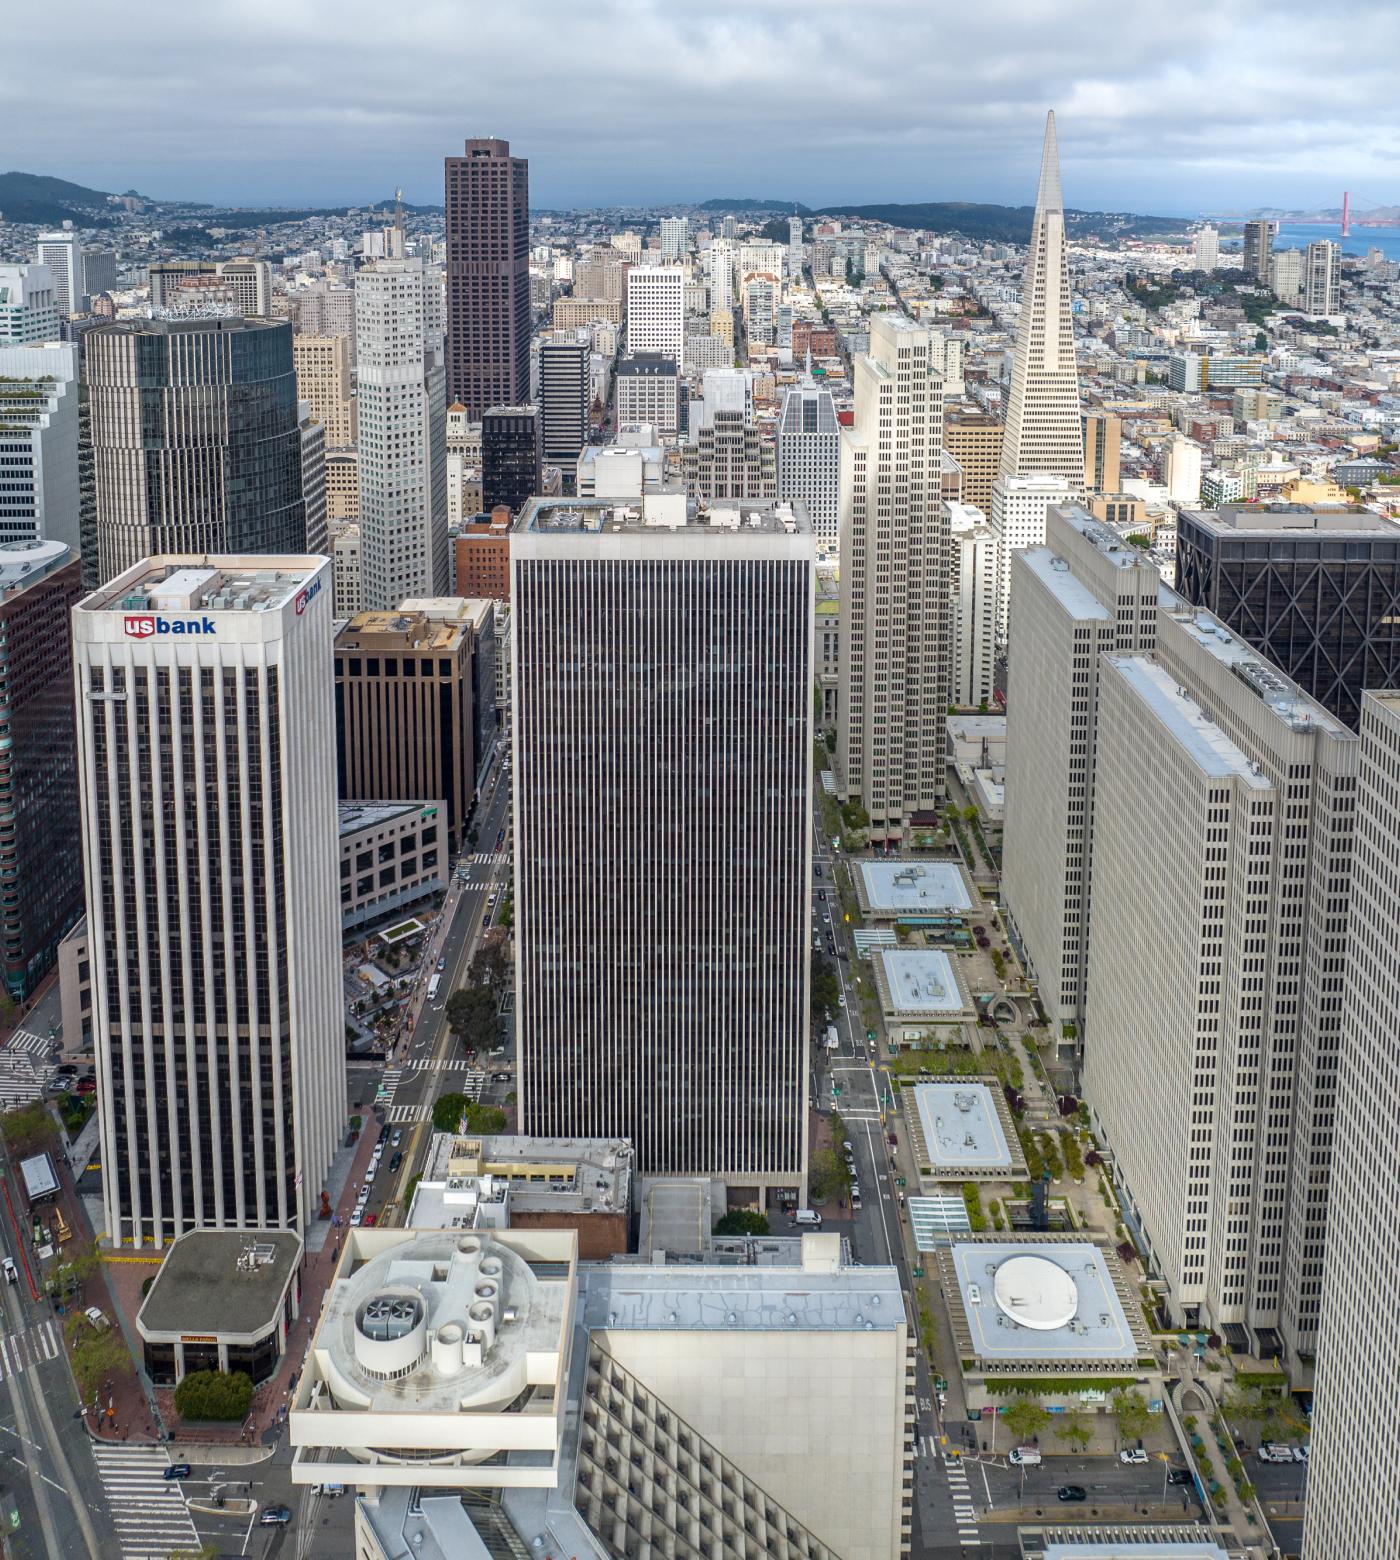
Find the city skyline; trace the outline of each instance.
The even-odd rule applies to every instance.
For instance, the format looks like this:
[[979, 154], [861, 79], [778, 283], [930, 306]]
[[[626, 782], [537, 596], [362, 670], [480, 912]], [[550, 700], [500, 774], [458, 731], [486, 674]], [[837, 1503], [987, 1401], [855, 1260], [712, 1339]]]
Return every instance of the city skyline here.
[[[1083, 3], [1061, 9], [1045, 48], [1007, 49], [1040, 16], [1018, 0], [954, 16], [924, 16], [893, 0], [847, 14], [833, 7], [796, 20], [776, 7], [713, 7], [701, 18], [657, 6], [606, 6], [585, 25], [537, 0], [528, 75], [513, 37], [517, 17], [484, 15], [457, 36], [432, 12], [397, 18], [391, 35], [369, 9], [315, 5], [264, 14], [239, 0], [196, 22], [159, 4], [138, 40], [80, 24], [58, 38], [35, 11], [16, 19], [15, 53], [29, 65], [13, 88], [13, 130], [7, 148], [10, 165], [115, 190], [135, 187], [165, 199], [332, 203], [380, 198], [402, 184], [409, 200], [438, 203], [442, 151], [466, 134], [505, 134], [536, 167], [536, 207], [699, 200], [737, 194], [805, 201], [955, 199], [1025, 202], [1024, 156], [1046, 107], [1056, 106], [1066, 126], [1064, 173], [1083, 207], [1183, 214], [1225, 203], [1338, 204], [1344, 186], [1376, 205], [1391, 199], [1399, 120], [1387, 104], [1381, 72], [1400, 20], [1376, 3], [1351, 3], [1352, 28], [1292, 6], [1267, 12], [1252, 0], [1225, 13], [1198, 0], [1159, 14], [1109, 13]], [[813, 118], [772, 93], [774, 63], [808, 88], [803, 101], [839, 101], [844, 112]], [[1262, 27], [1288, 27], [1297, 77], [1275, 58], [1255, 58]], [[63, 117], [40, 112], [56, 79], [73, 85]], [[1364, 58], [1349, 46], [1359, 26], [1369, 39]], [[532, 76], [552, 82], [548, 94], [525, 91]], [[311, 74], [296, 68], [302, 53], [324, 67]]]

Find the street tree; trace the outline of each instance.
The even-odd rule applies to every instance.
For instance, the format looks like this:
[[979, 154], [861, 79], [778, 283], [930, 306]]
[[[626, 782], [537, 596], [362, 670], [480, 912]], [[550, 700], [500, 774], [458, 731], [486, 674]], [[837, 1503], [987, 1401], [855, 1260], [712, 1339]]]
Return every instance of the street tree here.
[[435, 1129], [444, 1132], [455, 1132], [459, 1131], [471, 1102], [465, 1094], [453, 1092], [441, 1095], [433, 1105], [432, 1118]]
[[1046, 1428], [1052, 1417], [1037, 1400], [1026, 1396], [1018, 1396], [999, 1416], [1017, 1443], [1032, 1441]]
[[1150, 1422], [1150, 1410], [1143, 1394], [1133, 1389], [1120, 1388], [1111, 1393], [1110, 1408], [1115, 1420], [1120, 1437], [1125, 1440], [1136, 1440], [1144, 1434]]
[[1055, 1417], [1054, 1433], [1057, 1438], [1071, 1445], [1077, 1450], [1082, 1452], [1092, 1438], [1092, 1432], [1087, 1416], [1080, 1409], [1074, 1409]]
[[113, 1328], [96, 1330], [83, 1312], [70, 1317], [66, 1329], [70, 1345], [70, 1364], [83, 1401], [95, 1400], [100, 1389], [112, 1377], [131, 1369], [130, 1357], [122, 1340]]
[[494, 992], [505, 989], [511, 982], [511, 966], [505, 937], [490, 933], [474, 955], [469, 967], [468, 979], [471, 986], [484, 987]]
[[5, 1112], [0, 1118], [0, 1129], [8, 1146], [21, 1156], [43, 1151], [52, 1145], [56, 1136], [56, 1126], [43, 1101], [37, 1100], [23, 1107]]
[[454, 991], [447, 999], [444, 1010], [450, 1028], [470, 1049], [489, 1049], [497, 1036], [497, 1001], [491, 990], [483, 986], [474, 986]]
[[814, 1023], [821, 1024], [823, 1011], [835, 1011], [838, 1005], [841, 987], [833, 966], [820, 954], [813, 951], [811, 958], [811, 1009]]
[[816, 1202], [826, 1202], [844, 1193], [849, 1185], [849, 1175], [846, 1167], [833, 1148], [817, 1150], [811, 1157], [809, 1168], [809, 1188], [811, 1199]]

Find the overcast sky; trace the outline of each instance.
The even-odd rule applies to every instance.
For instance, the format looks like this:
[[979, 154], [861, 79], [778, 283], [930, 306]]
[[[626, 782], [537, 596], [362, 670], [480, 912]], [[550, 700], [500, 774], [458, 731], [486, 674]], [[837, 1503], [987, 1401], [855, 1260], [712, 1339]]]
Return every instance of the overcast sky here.
[[442, 158], [470, 134], [504, 135], [529, 160], [533, 207], [753, 195], [821, 202], [938, 199], [1031, 202], [1045, 108], [1057, 109], [1068, 206], [1170, 213], [1276, 205], [1338, 205], [1345, 186], [1357, 204], [1400, 204], [1400, 99], [1394, 91], [1400, 8], [1393, 0], [1179, 0], [1156, 6], [1102, 0], [545, 0], [143, 0], [140, 5], [78, 0], [68, 6], [21, 4], [6, 9], [0, 166], [66, 177], [101, 188], [216, 201], [340, 204], [383, 196], [401, 183], [410, 201], [441, 203]]

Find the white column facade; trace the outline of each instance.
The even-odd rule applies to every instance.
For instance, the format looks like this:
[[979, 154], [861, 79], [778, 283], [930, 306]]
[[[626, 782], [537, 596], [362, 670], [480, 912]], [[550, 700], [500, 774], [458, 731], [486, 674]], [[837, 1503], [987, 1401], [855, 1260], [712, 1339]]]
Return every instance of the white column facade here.
[[321, 557], [150, 558], [77, 605], [74, 620], [81, 801], [106, 1230], [116, 1245], [161, 1247], [195, 1226], [309, 1226], [346, 1118], [339, 922], [330, 563]]

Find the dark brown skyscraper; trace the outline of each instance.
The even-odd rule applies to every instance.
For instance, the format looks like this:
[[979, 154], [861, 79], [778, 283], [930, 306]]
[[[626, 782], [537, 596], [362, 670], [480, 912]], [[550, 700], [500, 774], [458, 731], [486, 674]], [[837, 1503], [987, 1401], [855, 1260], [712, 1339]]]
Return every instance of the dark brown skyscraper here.
[[469, 139], [462, 156], [445, 159], [447, 318], [446, 355], [448, 402], [461, 402], [473, 422], [490, 406], [522, 404], [530, 399], [529, 343], [531, 319], [529, 279], [528, 161], [511, 156], [507, 140]]

